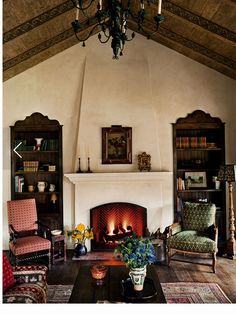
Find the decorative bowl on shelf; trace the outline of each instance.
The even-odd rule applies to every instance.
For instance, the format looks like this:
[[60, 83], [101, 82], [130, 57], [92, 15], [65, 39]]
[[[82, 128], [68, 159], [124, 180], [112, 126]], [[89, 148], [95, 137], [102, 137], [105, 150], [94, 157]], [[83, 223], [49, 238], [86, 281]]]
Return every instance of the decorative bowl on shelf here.
[[54, 236], [59, 235], [61, 235], [62, 231], [63, 230], [59, 230], [57, 229], [55, 230], [51, 230], [51, 234]]

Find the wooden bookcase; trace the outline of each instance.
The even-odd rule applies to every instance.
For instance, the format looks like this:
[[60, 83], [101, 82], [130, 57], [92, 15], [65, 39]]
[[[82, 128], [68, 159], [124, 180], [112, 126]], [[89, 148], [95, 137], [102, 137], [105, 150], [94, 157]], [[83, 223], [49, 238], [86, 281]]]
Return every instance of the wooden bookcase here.
[[[51, 120], [46, 116], [44, 116], [40, 113], [33, 113], [32, 115], [25, 118], [26, 120], [18, 121], [11, 127], [11, 198], [14, 200], [20, 199], [35, 198], [37, 206], [38, 218], [52, 229], [63, 229], [63, 187], [62, 148], [62, 127], [57, 120]], [[43, 192], [39, 192], [37, 185], [41, 181], [46, 182], [47, 186]], [[40, 150], [36, 150], [36, 142], [35, 138], [42, 138]], [[34, 191], [29, 191], [29, 185], [34, 185]], [[51, 183], [55, 186], [55, 190], [49, 189]], [[15, 149], [18, 144], [19, 146]]]
[[[181, 218], [181, 208], [184, 201], [201, 202], [211, 202], [215, 204], [217, 209], [216, 216], [216, 223], [219, 229], [218, 248], [220, 253], [225, 253], [226, 237], [226, 212], [225, 185], [220, 182], [220, 187], [216, 189], [216, 185], [214, 181], [216, 179], [220, 165], [225, 165], [225, 137], [224, 124], [219, 118], [215, 118], [200, 110], [197, 110], [183, 118], [179, 118], [173, 126], [173, 148], [174, 194], [174, 220], [178, 222]], [[188, 176], [192, 177], [187, 180]]]

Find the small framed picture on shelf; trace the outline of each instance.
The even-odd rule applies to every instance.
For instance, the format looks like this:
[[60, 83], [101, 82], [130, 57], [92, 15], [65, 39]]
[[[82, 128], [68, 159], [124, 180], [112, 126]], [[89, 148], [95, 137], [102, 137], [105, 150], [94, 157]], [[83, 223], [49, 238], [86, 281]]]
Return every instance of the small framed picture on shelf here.
[[203, 172], [198, 172], [193, 171], [189, 172], [185, 172], [185, 181], [187, 182], [190, 189], [193, 188], [206, 188], [207, 186], [206, 172], [202, 171]]
[[102, 128], [102, 164], [128, 164], [132, 163], [132, 127], [113, 126], [109, 128]]

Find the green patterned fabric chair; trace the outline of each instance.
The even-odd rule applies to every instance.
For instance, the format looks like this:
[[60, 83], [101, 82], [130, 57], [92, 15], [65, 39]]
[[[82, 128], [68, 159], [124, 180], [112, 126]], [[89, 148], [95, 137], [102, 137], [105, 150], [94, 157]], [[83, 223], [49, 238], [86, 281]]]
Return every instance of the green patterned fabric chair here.
[[177, 253], [184, 253], [202, 255], [207, 255], [212, 258], [212, 264], [213, 272], [215, 272], [216, 268], [217, 239], [218, 235], [218, 230], [215, 224], [215, 220], [216, 208], [214, 204], [204, 203], [197, 203], [185, 202], [182, 211], [182, 221], [171, 225], [167, 227], [165, 232], [167, 237], [166, 242], [167, 247], [168, 267], [170, 264], [171, 258]]

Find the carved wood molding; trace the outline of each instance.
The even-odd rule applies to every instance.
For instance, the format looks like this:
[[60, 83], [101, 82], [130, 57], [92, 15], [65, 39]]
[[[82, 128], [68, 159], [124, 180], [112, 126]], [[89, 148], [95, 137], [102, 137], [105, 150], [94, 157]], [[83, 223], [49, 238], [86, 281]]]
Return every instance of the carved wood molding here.
[[231, 41], [236, 42], [236, 34], [233, 32], [227, 29], [200, 16], [172, 3], [171, 1], [164, 1], [163, 4], [163, 9], [168, 11], [175, 15], [176, 15], [186, 20], [203, 28], [210, 32], [214, 33]]
[[72, 2], [68, 0], [67, 1], [35, 17], [8, 31], [3, 34], [3, 43], [5, 43], [16, 38], [17, 37], [22, 35], [27, 32], [28, 32], [37, 27], [60, 15], [70, 10], [74, 7]]
[[[236, 34], [233, 32], [227, 29], [200, 16], [172, 3], [171, 1], [164, 1], [163, 4], [163, 9], [201, 27], [209, 31], [225, 38], [231, 41], [236, 42]], [[45, 12], [34, 18], [8, 31], [3, 34], [3, 44], [33, 29], [54, 18], [74, 8], [72, 1], [68, 0], [63, 3]]]
[[60, 125], [58, 121], [53, 119], [52, 120], [47, 117], [49, 116], [44, 116], [44, 115], [38, 112], [36, 112], [27, 117], [23, 120], [20, 120], [16, 121], [14, 126], [17, 127], [22, 127], [24, 128], [28, 126], [32, 126], [33, 125], [34, 129], [39, 123], [40, 120], [40, 126], [42, 129], [42, 125], [55, 125], [59, 126]]
[[205, 112], [201, 110], [196, 110], [191, 113], [187, 114], [187, 116], [183, 118], [178, 118], [176, 122], [176, 124], [181, 124], [198, 123], [196, 124], [203, 123], [212, 123], [220, 125], [223, 123], [220, 118], [216, 117], [212, 117], [210, 114]]
[[236, 70], [236, 62], [226, 57], [221, 55], [216, 52], [209, 49], [199, 44], [180, 35], [168, 29], [161, 26], [158, 31], [161, 35], [170, 39], [176, 42], [197, 52], [210, 58], [221, 64], [223, 64], [228, 67], [232, 69]]

